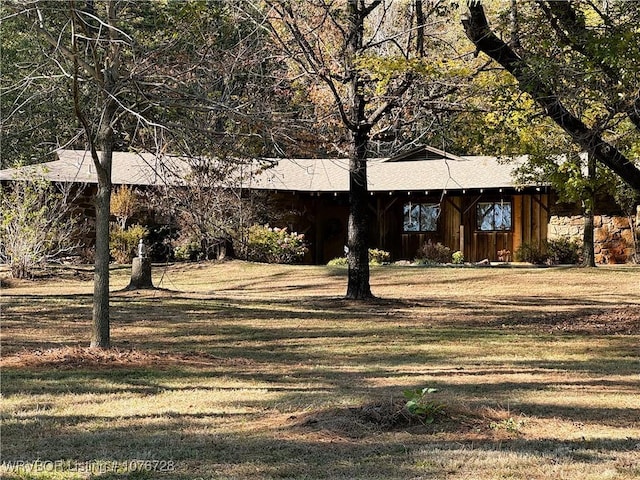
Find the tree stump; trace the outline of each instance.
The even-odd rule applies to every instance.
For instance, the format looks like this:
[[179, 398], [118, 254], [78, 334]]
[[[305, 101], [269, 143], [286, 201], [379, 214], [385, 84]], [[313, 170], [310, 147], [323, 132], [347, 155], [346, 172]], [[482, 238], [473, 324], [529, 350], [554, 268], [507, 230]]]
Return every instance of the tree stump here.
[[130, 282], [126, 289], [128, 290], [145, 289], [153, 289], [155, 288], [152, 283], [151, 270], [151, 261], [149, 258], [141, 257], [135, 257], [132, 262], [132, 269]]

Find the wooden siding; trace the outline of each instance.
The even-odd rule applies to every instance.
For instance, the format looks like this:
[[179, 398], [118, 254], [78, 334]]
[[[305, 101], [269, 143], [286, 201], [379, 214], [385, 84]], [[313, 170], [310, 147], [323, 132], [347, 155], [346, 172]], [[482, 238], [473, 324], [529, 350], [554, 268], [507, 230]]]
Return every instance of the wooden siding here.
[[[384, 194], [371, 194], [369, 223], [370, 247], [389, 251], [393, 261], [404, 259], [413, 260], [419, 248], [426, 242], [441, 243], [453, 251], [462, 250], [467, 261], [477, 262], [486, 259], [497, 262], [499, 250], [509, 250], [513, 261], [515, 250], [524, 242], [540, 242], [547, 238], [549, 195], [545, 193], [521, 193], [505, 194], [490, 192], [452, 195]], [[284, 194], [287, 202], [277, 202], [281, 208], [286, 205], [289, 215], [282, 215], [283, 224], [295, 230], [306, 234], [310, 248], [306, 261], [310, 263], [323, 264], [336, 257], [342, 256], [347, 240], [348, 210], [348, 196], [344, 194], [294, 194]], [[503, 200], [512, 202], [512, 231], [481, 231], [477, 229], [476, 206], [478, 202], [499, 202]], [[418, 203], [440, 204], [441, 209], [436, 232], [403, 232], [403, 207], [407, 202]]]
[[[509, 250], [513, 261], [515, 250], [524, 242], [541, 242], [547, 238], [549, 194], [523, 194], [505, 195], [487, 194], [445, 197], [442, 202], [442, 209], [437, 232], [421, 233], [402, 233], [402, 224], [399, 225], [401, 240], [401, 245], [398, 249], [390, 239], [386, 243], [386, 249], [392, 252], [394, 258], [413, 259], [422, 244], [429, 241], [442, 243], [453, 251], [461, 250], [466, 260], [474, 262], [484, 260], [497, 261], [499, 250]], [[512, 201], [512, 231], [481, 231], [477, 229], [476, 208], [477, 202], [497, 202], [502, 201]], [[401, 218], [401, 208], [396, 214]]]

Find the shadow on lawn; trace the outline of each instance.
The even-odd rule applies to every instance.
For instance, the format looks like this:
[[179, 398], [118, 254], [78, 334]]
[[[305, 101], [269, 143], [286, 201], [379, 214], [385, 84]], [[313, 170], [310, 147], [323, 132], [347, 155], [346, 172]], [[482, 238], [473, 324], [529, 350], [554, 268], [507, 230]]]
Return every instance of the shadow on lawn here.
[[[167, 292], [157, 297], [115, 295], [112, 299], [112, 324], [116, 348], [141, 348], [154, 354], [150, 362], [115, 368], [108, 365], [67, 365], [55, 361], [35, 367], [3, 369], [2, 393], [9, 401], [13, 395], [122, 394], [153, 402], [153, 396], [178, 392], [188, 397], [190, 391], [257, 390], [275, 395], [275, 400], [237, 400], [249, 413], [232, 414], [173, 412], [112, 417], [48, 414], [46, 402], [20, 405], [23, 410], [40, 409], [31, 418], [4, 416], [2, 460], [72, 459], [81, 462], [98, 458], [124, 462], [134, 459], [172, 459], [179, 469], [150, 477], [182, 480], [220, 476], [359, 478], [408, 478], [424, 475], [444, 479], [452, 467], [439, 459], [447, 451], [507, 451], [566, 462], [598, 462], [604, 458], [637, 451], [640, 438], [562, 441], [553, 439], [500, 438], [499, 443], [489, 435], [472, 434], [451, 422], [439, 430], [425, 430], [399, 442], [372, 427], [355, 439], [338, 430], [323, 430], [321, 423], [304, 428], [281, 413], [330, 404], [337, 398], [383, 399], [401, 395], [407, 381], [438, 387], [445, 397], [472, 406], [497, 407], [508, 404], [512, 415], [620, 428], [637, 426], [640, 408], [583, 407], [531, 402], [526, 393], [540, 391], [561, 396], [565, 391], [632, 395], [640, 386], [636, 380], [638, 361], [637, 330], [624, 334], [600, 333], [607, 338], [592, 351], [575, 350], [576, 356], [561, 360], [520, 359], [516, 356], [493, 359], [490, 353], [497, 348], [548, 341], [560, 348], [590, 332], [558, 330], [557, 326], [592, 318], [613, 307], [603, 299], [546, 298], [543, 306], [535, 296], [484, 303], [423, 297], [414, 300], [380, 299], [370, 302], [350, 302], [334, 297], [301, 297], [294, 299], [240, 299], [229, 296]], [[61, 344], [45, 340], [46, 331], [88, 332], [90, 308], [88, 295], [3, 296], [3, 350], [43, 350]], [[487, 351], [487, 359], [454, 358], [443, 345]], [[21, 337], [20, 332], [35, 325], [43, 332], [33, 339]], [[426, 472], [415, 465], [426, 454], [430, 466]], [[238, 387], [218, 387], [216, 380], [237, 382]], [[639, 306], [630, 302], [617, 305], [637, 313]], [[126, 475], [107, 473], [93, 478], [130, 478]], [[495, 375], [501, 376], [492, 383], [484, 378]], [[458, 438], [443, 441], [440, 434]], [[276, 416], [267, 427], [264, 421]]]
[[[193, 352], [194, 344], [202, 352], [222, 358], [245, 358], [255, 362], [268, 362], [282, 365], [339, 364], [369, 365], [381, 362], [390, 366], [401, 366], [416, 359], [425, 364], [439, 360], [446, 362], [445, 355], [427, 346], [451, 342], [463, 345], [495, 345], [532, 336], [539, 342], [556, 341], [564, 335], [613, 333], [609, 331], [583, 331], [579, 329], [581, 318], [592, 318], [605, 310], [596, 302], [586, 306], [581, 300], [557, 298], [557, 303], [571, 308], [567, 311], [519, 309], [513, 301], [483, 305], [464, 301], [379, 299], [372, 302], [352, 302], [334, 298], [312, 297], [303, 302], [283, 299], [262, 300], [221, 297], [193, 297], [176, 293], [152, 300], [126, 295], [112, 298], [112, 334], [114, 346], [122, 348], [139, 348], [154, 352]], [[45, 296], [28, 295], [3, 299], [3, 348], [5, 354], [23, 350], [38, 350], [59, 347], [66, 339], [47, 340], [46, 328], [52, 328], [56, 336], [66, 328], [70, 339], [78, 338], [79, 332], [89, 331], [90, 306], [77, 303], [79, 299], [87, 299], [86, 295]], [[541, 367], [600, 373], [628, 373], [636, 369], [633, 343], [622, 335], [608, 336], [615, 359], [592, 362], [540, 362]], [[617, 308], [635, 316], [622, 333], [637, 334], [640, 327], [640, 307], [632, 304]], [[36, 325], [43, 334], [28, 338], [12, 336]], [[47, 311], [43, 319], [28, 314]], [[534, 305], [534, 298], [525, 299], [524, 305]], [[135, 334], [138, 327], [143, 328], [144, 335]], [[339, 347], [343, 350], [336, 354], [334, 347]], [[609, 322], [618, 326], [622, 321]]]
[[[566, 372], [580, 371], [590, 374], [585, 378], [549, 379], [549, 375], [558, 374], [558, 364], [547, 365], [540, 362], [524, 362], [519, 366], [497, 366], [493, 369], [479, 367], [452, 369], [425, 368], [424, 372], [416, 372], [414, 363], [406, 362], [406, 369], [386, 365], [363, 369], [304, 364], [280, 363], [276, 360], [262, 363], [242, 358], [235, 362], [229, 359], [209, 363], [198, 370], [177, 368], [159, 369], [150, 364], [147, 368], [109, 369], [108, 364], [101, 369], [56, 370], [53, 364], [49, 370], [8, 369], [3, 372], [3, 394], [6, 399], [19, 394], [40, 395], [91, 394], [96, 395], [131, 395], [142, 398], [175, 393], [203, 392], [252, 391], [274, 394], [279, 408], [295, 409], [302, 405], [314, 405], [330, 403], [337, 397], [387, 398], [402, 397], [402, 386], [375, 386], [377, 380], [386, 379], [386, 385], [398, 383], [388, 381], [395, 377], [417, 381], [416, 388], [425, 386], [437, 387], [446, 398], [471, 404], [498, 406], [507, 404], [515, 412], [542, 418], [560, 418], [587, 423], [594, 422], [612, 426], [633, 425], [640, 416], [640, 408], [576, 407], [543, 403], [537, 404], [517, 399], [528, 398], [528, 392], [545, 392], [553, 397], [567, 393], [634, 395], [640, 388], [640, 384], [634, 377], [607, 379], [600, 361], [580, 362], [576, 365], [563, 365]], [[243, 400], [242, 407], [264, 408], [264, 400]], [[621, 367], [631, 375], [636, 371], [637, 359], [629, 359], [628, 365]], [[215, 383], [218, 379], [223, 383], [233, 381], [232, 387]], [[486, 376], [500, 376], [492, 381], [481, 380]], [[600, 374], [602, 378], [593, 378], [593, 374]]]
[[[209, 427], [210, 433], [193, 433], [199, 430], [197, 421], [206, 417], [176, 414], [155, 418], [135, 417], [128, 419], [134, 424], [125, 427], [109, 425], [109, 419], [103, 419], [100, 428], [84, 429], [86, 423], [94, 425], [95, 418], [79, 416], [55, 417], [44, 415], [24, 423], [29, 431], [37, 431], [41, 434], [30, 438], [28, 447], [8, 444], [3, 445], [3, 462], [69, 459], [80, 464], [84, 462], [115, 462], [126, 465], [135, 460], [159, 460], [170, 461], [175, 470], [166, 473], [152, 472], [147, 476], [134, 477], [130, 472], [117, 474], [109, 473], [92, 477], [101, 479], [140, 478], [165, 478], [173, 480], [228, 477], [253, 478], [293, 477], [298, 478], [412, 478], [425, 474], [432, 478], [445, 478], [455, 464], [462, 470], [461, 458], [483, 452], [478, 458], [486, 458], [495, 455], [498, 460], [507, 455], [519, 455], [536, 458], [544, 465], [551, 461], [557, 464], [584, 463], [593, 466], [629, 455], [629, 469], [639, 438], [614, 439], [600, 438], [565, 440], [544, 437], [531, 440], [514, 435], [510, 437], [479, 434], [467, 425], [462, 426], [454, 421], [411, 429], [411, 436], [404, 435], [400, 438], [383, 434], [375, 425], [361, 425], [357, 435], [347, 434], [333, 413], [331, 425], [323, 421], [321, 411], [319, 421], [303, 427], [293, 417], [276, 425], [265, 425], [262, 418], [245, 417], [248, 425], [255, 421], [254, 426], [241, 432], [216, 431], [215, 425]], [[208, 419], [214, 422], [224, 422], [225, 416], [213, 416]], [[8, 433], [11, 437], [21, 434], [11, 429]], [[345, 414], [345, 422], [354, 420]], [[451, 433], [458, 439], [447, 439]]]

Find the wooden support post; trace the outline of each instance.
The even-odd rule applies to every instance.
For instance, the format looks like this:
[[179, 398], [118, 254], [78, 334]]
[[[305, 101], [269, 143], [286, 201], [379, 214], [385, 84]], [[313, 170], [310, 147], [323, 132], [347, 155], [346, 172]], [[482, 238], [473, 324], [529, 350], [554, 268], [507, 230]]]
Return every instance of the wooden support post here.
[[464, 256], [464, 225], [460, 225], [459, 236], [459, 247], [460, 253], [461, 251]]

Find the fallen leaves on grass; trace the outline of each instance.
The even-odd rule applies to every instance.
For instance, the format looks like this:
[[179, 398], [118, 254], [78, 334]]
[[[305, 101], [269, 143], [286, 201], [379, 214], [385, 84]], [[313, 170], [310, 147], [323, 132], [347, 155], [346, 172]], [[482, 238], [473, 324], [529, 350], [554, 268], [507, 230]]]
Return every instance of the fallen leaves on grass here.
[[555, 328], [566, 332], [577, 333], [612, 334], [632, 335], [640, 333], [640, 307], [637, 308], [627, 307], [625, 308], [612, 308], [580, 316], [576, 316], [572, 318], [567, 318], [555, 324]]
[[582, 312], [556, 312], [546, 313], [536, 318], [518, 318], [502, 323], [506, 327], [525, 327], [547, 333], [561, 333], [607, 335], [636, 335], [640, 333], [640, 307], [627, 306], [627, 307], [601, 309]]
[[[520, 435], [519, 429], [523, 422], [514, 419], [513, 413], [483, 406], [470, 407], [454, 403], [450, 403], [443, 412], [439, 414], [433, 423], [426, 423], [419, 417], [410, 413], [406, 408], [406, 402], [401, 398], [374, 402], [352, 407], [337, 407], [307, 412], [303, 415], [291, 417], [293, 428], [321, 434], [328, 438], [359, 439], [378, 435], [385, 432], [398, 432], [402, 431], [414, 434], [432, 434], [445, 439], [450, 436], [459, 440], [463, 438], [470, 441], [479, 440], [493, 441], [514, 438]], [[518, 425], [518, 428], [508, 428], [511, 424]]]
[[165, 369], [178, 366], [194, 366], [247, 365], [253, 363], [251, 360], [243, 358], [223, 358], [203, 353], [194, 352], [182, 353], [158, 352], [148, 352], [132, 349], [108, 349], [73, 347], [64, 347], [42, 350], [25, 351], [9, 356], [0, 359], [0, 368], [21, 369], [19, 368], [69, 370], [79, 369], [88, 370], [117, 369], [144, 368]]

